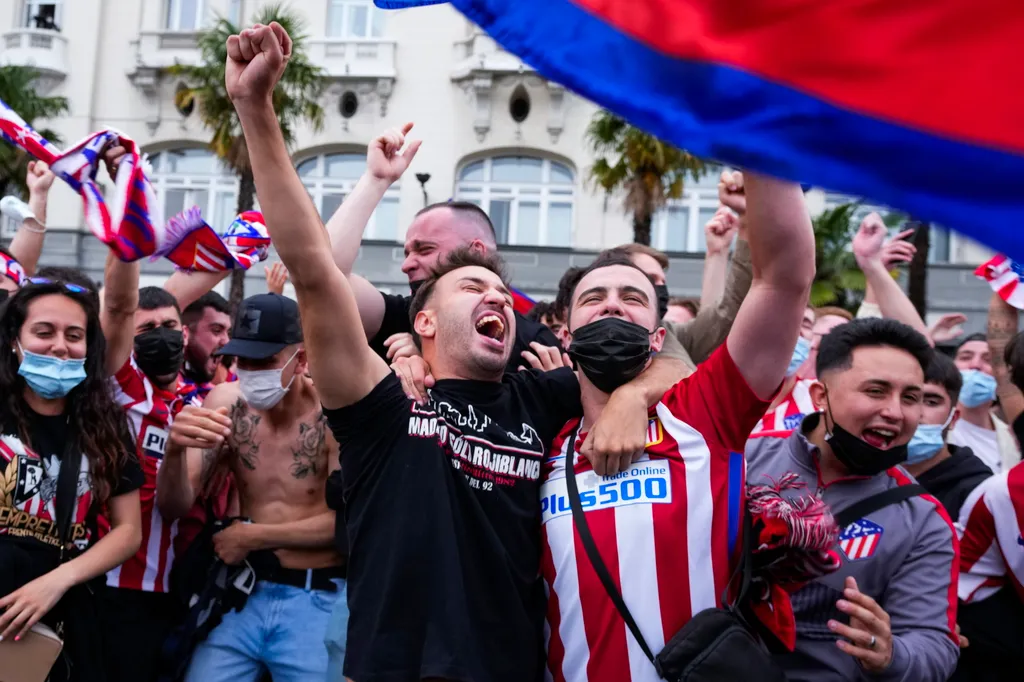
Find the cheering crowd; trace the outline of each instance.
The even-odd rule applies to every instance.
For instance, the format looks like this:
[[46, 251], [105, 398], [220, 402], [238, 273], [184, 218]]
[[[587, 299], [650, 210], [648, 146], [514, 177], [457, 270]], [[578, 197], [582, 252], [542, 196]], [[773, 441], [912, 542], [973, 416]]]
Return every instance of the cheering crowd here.
[[[178, 271], [160, 287], [139, 287], [140, 265], [112, 248], [101, 287], [73, 268], [39, 267], [49, 190], [56, 177], [41, 160], [29, 166], [29, 202], [6, 198], [1, 207], [21, 225], [9, 248], [1, 250], [0, 391], [0, 679], [166, 681], [605, 681], [675, 679], [978, 681], [1018, 680], [1024, 659], [1024, 392], [1024, 345], [1015, 308], [993, 295], [986, 334], [962, 337], [963, 316], [946, 316], [929, 330], [890, 272], [915, 252], [874, 213], [865, 218], [850, 246], [868, 285], [859, 313], [807, 306], [815, 271], [815, 238], [799, 185], [729, 170], [719, 180], [720, 209], [709, 223], [701, 300], [670, 298], [666, 255], [636, 243], [613, 248], [561, 277], [557, 299], [517, 313], [490, 219], [477, 205], [454, 201], [425, 207], [407, 228], [404, 251], [411, 296], [383, 294], [356, 273], [363, 230], [384, 194], [411, 164], [421, 143], [406, 139], [411, 123], [372, 140], [363, 177], [325, 226], [295, 171], [270, 100], [292, 47], [285, 30], [276, 24], [249, 28], [227, 42], [226, 85], [242, 125], [262, 211], [238, 219], [264, 225], [282, 261], [266, 269], [269, 293], [246, 298], [235, 313], [213, 289], [230, 271]], [[114, 139], [99, 154], [113, 179], [132, 151]], [[290, 277], [298, 302], [281, 295]]]

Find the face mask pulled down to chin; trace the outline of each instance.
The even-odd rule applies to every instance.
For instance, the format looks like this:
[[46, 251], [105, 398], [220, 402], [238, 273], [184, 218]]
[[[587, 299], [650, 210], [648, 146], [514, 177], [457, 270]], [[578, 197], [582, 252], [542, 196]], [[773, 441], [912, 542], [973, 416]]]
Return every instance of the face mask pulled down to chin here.
[[[860, 476], [875, 476], [907, 460], [908, 448], [906, 444], [892, 446], [886, 449], [879, 448], [868, 443], [840, 426], [835, 420], [829, 404], [826, 426], [827, 431], [825, 439], [829, 444], [835, 456], [851, 475]], [[831, 429], [827, 430], [830, 421]]]

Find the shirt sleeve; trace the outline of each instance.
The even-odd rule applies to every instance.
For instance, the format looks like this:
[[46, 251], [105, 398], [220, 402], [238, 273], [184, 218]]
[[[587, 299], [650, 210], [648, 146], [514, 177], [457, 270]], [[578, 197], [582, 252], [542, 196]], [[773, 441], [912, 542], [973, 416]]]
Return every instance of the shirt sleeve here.
[[402, 389], [400, 379], [393, 373], [389, 373], [370, 393], [354, 404], [338, 409], [322, 408], [332, 432], [339, 445], [342, 468], [342, 478], [346, 491], [361, 481], [364, 473], [375, 470], [385, 455], [390, 452], [393, 441], [400, 435], [407, 432], [411, 402]]
[[737, 240], [723, 296], [717, 305], [701, 307], [695, 319], [678, 327], [678, 338], [696, 365], [705, 362], [718, 347], [722, 346], [728, 335], [740, 307], [750, 288], [752, 281], [752, 264], [749, 246], [746, 240]]
[[507, 379], [520, 393], [520, 399], [531, 413], [531, 419], [545, 445], [550, 444], [569, 420], [582, 417], [583, 411], [581, 402], [579, 381], [571, 368], [561, 368], [556, 370], [545, 372], [538, 370], [525, 371]]
[[145, 480], [143, 471], [138, 459], [135, 444], [127, 434], [122, 443], [127, 453], [127, 458], [122, 468], [121, 475], [117, 483], [110, 492], [112, 497], [123, 495], [139, 489], [143, 486]]
[[959, 573], [959, 548], [951, 520], [937, 501], [929, 501], [934, 506], [934, 512], [928, 513], [916, 534], [914, 545], [888, 584], [882, 598], [882, 605], [889, 616], [893, 638], [893, 661], [887, 670], [876, 676], [878, 680], [908, 682], [946, 682], [955, 669], [959, 653], [958, 642], [955, 632], [957, 608], [957, 585]]
[[134, 362], [133, 353], [111, 379], [111, 385], [114, 399], [120, 406], [125, 407], [145, 399], [146, 391], [144, 376]]
[[674, 416], [702, 433], [705, 437], [717, 439], [718, 443], [735, 452], [742, 452], [749, 436], [766, 411], [770, 403], [759, 398], [751, 389], [729, 353], [727, 345], [722, 343], [706, 362], [699, 364], [695, 373], [679, 382], [664, 395], [661, 402]]
[[1005, 584], [1006, 564], [997, 544], [996, 520], [991, 506], [996, 495], [985, 495], [989, 489], [997, 492], [997, 482], [1001, 483], [1007, 474], [1002, 474], [988, 479], [971, 492], [961, 509], [959, 523], [961, 529], [960, 544], [960, 578], [958, 588], [959, 599], [966, 603], [983, 600], [992, 595]]
[[384, 300], [384, 312], [380, 328], [376, 335], [370, 341], [371, 349], [381, 357], [386, 358], [386, 349], [383, 342], [396, 333], [410, 333], [412, 329], [409, 317], [412, 297], [380, 293]]

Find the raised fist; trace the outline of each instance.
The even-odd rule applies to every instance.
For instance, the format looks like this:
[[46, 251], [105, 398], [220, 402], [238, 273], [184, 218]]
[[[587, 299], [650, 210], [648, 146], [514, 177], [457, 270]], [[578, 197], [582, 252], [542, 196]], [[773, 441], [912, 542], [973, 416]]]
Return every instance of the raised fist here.
[[30, 193], [44, 194], [48, 192], [53, 183], [55, 178], [55, 174], [49, 170], [48, 165], [42, 161], [32, 161], [28, 164], [26, 176], [26, 183]]
[[746, 200], [744, 188], [744, 178], [742, 172], [738, 171], [723, 171], [720, 177], [718, 188], [719, 200], [722, 205], [729, 208], [741, 217], [745, 215], [746, 209]]
[[412, 128], [414, 124], [410, 122], [399, 128], [391, 129], [375, 138], [368, 147], [367, 158], [367, 170], [375, 178], [394, 183], [399, 179], [408, 167], [422, 144], [421, 140], [410, 141], [407, 147], [403, 150], [406, 140], [406, 136]]
[[719, 208], [715, 214], [704, 227], [707, 254], [713, 254], [724, 253], [728, 251], [738, 230], [739, 220], [731, 210], [723, 206]]
[[227, 41], [227, 58], [225, 70], [225, 83], [228, 96], [236, 106], [252, 103], [270, 102], [270, 97], [286, 66], [292, 50], [292, 41], [282, 26], [275, 21], [268, 25], [257, 24], [237, 35], [230, 36]]
[[872, 212], [864, 218], [852, 242], [852, 248], [858, 264], [862, 269], [876, 261], [881, 261], [881, 255], [889, 230], [878, 213]]

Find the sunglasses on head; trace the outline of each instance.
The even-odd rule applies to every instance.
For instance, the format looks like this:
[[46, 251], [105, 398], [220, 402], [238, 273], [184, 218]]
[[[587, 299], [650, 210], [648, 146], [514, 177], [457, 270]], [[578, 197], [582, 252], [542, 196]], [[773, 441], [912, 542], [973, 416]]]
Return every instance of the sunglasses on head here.
[[89, 289], [76, 284], [40, 277], [30, 277], [25, 280], [25, 285], [35, 284], [42, 285], [46, 284], [63, 286], [66, 290], [74, 293], [85, 294], [92, 293]]

